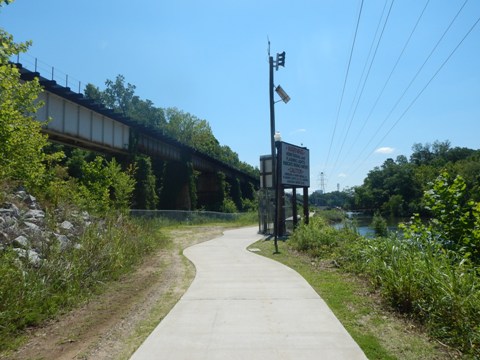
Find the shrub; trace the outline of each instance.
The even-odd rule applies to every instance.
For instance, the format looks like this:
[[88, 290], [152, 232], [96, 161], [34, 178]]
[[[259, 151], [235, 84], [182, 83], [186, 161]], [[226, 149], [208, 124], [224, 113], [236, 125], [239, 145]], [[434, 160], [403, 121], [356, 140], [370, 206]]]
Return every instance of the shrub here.
[[291, 247], [299, 251], [305, 252], [314, 257], [320, 256], [322, 253], [337, 245], [336, 231], [329, 225], [325, 219], [318, 217], [313, 217], [308, 225], [302, 224], [295, 230], [290, 239]]
[[156, 220], [131, 220], [121, 216], [107, 218], [106, 220], [90, 225], [79, 240], [78, 245], [62, 250], [56, 241], [45, 242], [44, 257], [40, 266], [36, 267], [25, 260], [20, 261], [12, 249], [0, 252], [0, 328], [0, 349], [9, 348], [16, 333], [27, 326], [35, 325], [63, 310], [70, 308], [101, 288], [105, 282], [119, 278], [141, 260], [144, 255], [149, 253], [155, 248], [167, 246], [168, 241], [159, 230], [159, 226]]
[[[434, 217], [427, 222], [422, 221], [417, 214], [410, 222], [402, 227], [403, 234], [400, 238], [395, 234], [370, 239], [351, 235], [352, 231], [324, 230], [326, 224], [314, 219], [311, 226], [302, 225], [292, 236], [292, 248], [315, 256], [327, 254], [337, 260], [345, 269], [366, 277], [381, 294], [388, 304], [401, 312], [411, 315], [425, 324], [432, 335], [474, 358], [480, 358], [480, 275], [478, 266], [480, 215], [480, 204], [468, 200], [463, 180], [459, 177], [453, 180], [445, 172], [432, 185], [432, 189], [425, 195], [425, 201]], [[385, 221], [378, 217], [377, 224], [379, 230], [386, 229]]]
[[0, 53], [0, 173], [0, 179], [8, 179], [21, 180], [28, 186], [38, 185], [41, 181], [45, 171], [43, 147], [47, 145], [47, 137], [41, 133], [42, 124], [34, 119], [33, 115], [42, 104], [35, 101], [42, 90], [37, 78], [32, 81], [22, 82], [20, 78], [20, 73], [16, 67], [8, 63], [10, 56], [26, 51], [30, 43], [15, 44], [11, 35], [0, 29], [0, 41], [2, 45]]
[[374, 229], [375, 236], [380, 237], [386, 237], [388, 234], [388, 229], [386, 220], [377, 212], [376, 212], [373, 217], [372, 223], [371, 223], [370, 227]]

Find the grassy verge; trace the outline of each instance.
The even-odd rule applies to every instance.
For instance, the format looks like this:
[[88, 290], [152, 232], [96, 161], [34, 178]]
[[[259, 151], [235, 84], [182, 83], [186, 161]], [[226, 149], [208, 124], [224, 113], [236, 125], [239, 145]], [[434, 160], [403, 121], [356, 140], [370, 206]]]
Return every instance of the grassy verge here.
[[[49, 342], [42, 351], [59, 351], [54, 344], [63, 344], [70, 352], [75, 345], [79, 350], [74, 353], [88, 354], [96, 340], [91, 335], [102, 334], [110, 322], [124, 321], [118, 317], [131, 306], [130, 301], [137, 299], [145, 307], [139, 315], [129, 314], [129, 333], [125, 334], [112, 330], [123, 339], [120, 353], [116, 353], [115, 358], [128, 358], [179, 299], [191, 282], [195, 273], [194, 266], [181, 254], [184, 248], [220, 235], [224, 229], [253, 224], [250, 216], [246, 215], [234, 222], [212, 222], [195, 225], [169, 221], [164, 219], [112, 218], [90, 226], [78, 242], [82, 246], [61, 251], [54, 243], [40, 267], [35, 267], [25, 262], [20, 262], [8, 252], [0, 253], [0, 359], [20, 349], [22, 354], [30, 354], [27, 358], [35, 353], [35, 348], [25, 343], [38, 326], [49, 326], [49, 319], [58, 318], [65, 329], [59, 333], [53, 329], [48, 329]], [[79, 320], [69, 326], [68, 317], [64, 318], [61, 314], [71, 314], [70, 310], [81, 315]], [[88, 302], [87, 317], [96, 323], [90, 324], [82, 310]], [[109, 311], [102, 310], [108, 305]], [[131, 295], [132, 290], [138, 295]], [[137, 281], [131, 282], [131, 277]]]
[[70, 309], [81, 303], [94, 294], [102, 291], [106, 283], [116, 280], [133, 269], [145, 255], [156, 249], [169, 246], [169, 242], [154, 221], [133, 220], [121, 217], [114, 217], [90, 225], [79, 239], [78, 246], [62, 250], [57, 242], [45, 241], [44, 258], [38, 267], [26, 261], [20, 261], [13, 251], [7, 250], [0, 253], [0, 315], [0, 352], [17, 347], [23, 329], [43, 323], [44, 321]]
[[[180, 257], [180, 265], [165, 264], [168, 266], [176, 266], [181, 268], [179, 278], [172, 282], [156, 302], [149, 312], [147, 317], [142, 320], [125, 340], [123, 349], [117, 357], [120, 360], [126, 360], [130, 358], [136, 350], [152, 332], [171, 310], [189, 287], [195, 276], [195, 269], [193, 265], [183, 254], [184, 247], [191, 245], [196, 242], [193, 237], [187, 235], [186, 243], [182, 244], [176, 244], [172, 250]], [[170, 234], [169, 237], [173, 237], [172, 230], [165, 230]], [[170, 258], [174, 257], [174, 253]]]
[[414, 323], [404, 318], [397, 316], [386, 310], [376, 294], [369, 290], [370, 286], [363, 280], [340, 270], [329, 260], [319, 260], [300, 253], [288, 246], [288, 242], [279, 242], [279, 254], [273, 254], [273, 243], [269, 241], [260, 241], [251, 246], [260, 249], [260, 254], [278, 261], [294, 269], [301, 274], [322, 297], [365, 353], [369, 359], [446, 359], [451, 358], [439, 344], [431, 341]]

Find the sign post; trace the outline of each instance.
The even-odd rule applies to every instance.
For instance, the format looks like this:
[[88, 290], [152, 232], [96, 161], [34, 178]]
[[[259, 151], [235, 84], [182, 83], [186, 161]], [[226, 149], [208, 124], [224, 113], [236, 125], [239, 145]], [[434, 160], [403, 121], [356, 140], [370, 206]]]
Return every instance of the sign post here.
[[[278, 147], [278, 165], [277, 163], [279, 177], [276, 190], [280, 198], [283, 193], [283, 189], [288, 188], [292, 188], [294, 193], [292, 198], [293, 202], [293, 222], [295, 227], [297, 223], [296, 200], [296, 191], [297, 187], [303, 188], [303, 205], [304, 221], [307, 225], [309, 221], [308, 196], [308, 188], [310, 184], [309, 157], [309, 151], [306, 147], [301, 147], [284, 142], [279, 142]], [[284, 223], [283, 215], [279, 215], [278, 223], [283, 225]]]
[[309, 150], [306, 148], [297, 146], [283, 142], [281, 142], [281, 147], [280, 149], [282, 157], [280, 165], [281, 169], [281, 184], [288, 187], [310, 187], [309, 157]]

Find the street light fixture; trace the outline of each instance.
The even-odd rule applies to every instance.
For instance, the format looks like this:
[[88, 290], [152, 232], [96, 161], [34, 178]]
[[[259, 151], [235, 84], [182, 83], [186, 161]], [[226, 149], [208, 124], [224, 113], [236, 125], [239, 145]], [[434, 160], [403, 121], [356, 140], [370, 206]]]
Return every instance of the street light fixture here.
[[285, 104], [289, 102], [290, 101], [290, 97], [289, 96], [279, 84], [275, 89], [275, 90], [280, 97], [281, 99]]
[[[280, 86], [274, 87], [274, 67], [276, 71], [280, 66], [285, 67], [285, 51], [281, 53], [277, 53], [275, 62], [272, 56], [270, 56], [270, 42], [269, 45], [269, 85], [270, 107], [270, 125], [271, 131], [270, 135], [272, 164], [272, 172], [273, 182], [275, 189], [275, 210], [274, 233], [275, 252], [278, 253], [277, 237], [279, 236], [278, 221], [277, 216], [279, 212], [278, 186], [277, 161], [277, 159], [275, 150], [276, 136], [275, 130], [274, 89], [285, 104], [291, 99]], [[277, 136], [280, 136], [279, 132]]]
[[281, 137], [281, 133], [277, 131], [276, 130], [274, 137], [274, 139], [275, 143], [280, 142], [282, 138]]

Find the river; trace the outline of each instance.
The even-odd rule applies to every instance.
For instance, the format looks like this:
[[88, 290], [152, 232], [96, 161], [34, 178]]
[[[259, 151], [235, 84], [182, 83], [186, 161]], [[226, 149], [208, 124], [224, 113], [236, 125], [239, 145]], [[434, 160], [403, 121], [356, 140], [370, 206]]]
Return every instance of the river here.
[[[360, 213], [350, 212], [346, 212], [348, 219], [345, 221], [352, 221], [356, 226], [357, 231], [361, 236], [370, 237], [374, 237], [374, 231], [371, 225], [374, 216], [367, 215]], [[400, 223], [408, 221], [410, 219], [401, 218], [389, 217], [391, 218], [386, 218], [388, 230], [393, 232], [398, 230], [398, 226]], [[338, 223], [333, 226], [337, 229], [341, 229], [344, 225], [343, 223]]]

